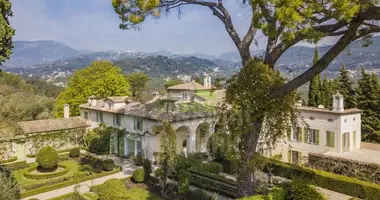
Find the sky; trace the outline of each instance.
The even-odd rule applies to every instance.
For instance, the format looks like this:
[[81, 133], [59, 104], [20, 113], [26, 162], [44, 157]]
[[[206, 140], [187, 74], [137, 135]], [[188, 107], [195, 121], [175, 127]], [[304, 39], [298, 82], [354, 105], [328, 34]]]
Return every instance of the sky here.
[[[200, 53], [215, 55], [237, 50], [224, 28], [224, 25], [212, 13], [208, 8], [197, 6], [191, 6], [183, 7], [181, 16], [179, 18], [177, 9], [157, 20], [148, 20], [143, 23], [139, 31], [133, 30], [120, 30], [119, 25], [120, 21], [118, 17], [115, 13], [111, 5], [111, 0], [11, 0], [14, 16], [11, 20], [11, 24], [16, 30], [16, 34], [13, 40], [54, 40], [60, 42], [77, 49], [83, 49], [95, 51], [120, 50], [127, 50], [135, 52], [153, 52], [163, 50], [167, 50], [177, 54]], [[242, 35], [246, 32], [250, 22], [249, 8], [242, 5], [237, 2], [239, 0], [226, 0], [225, 5], [231, 14], [233, 22], [239, 34]], [[256, 37], [258, 45], [252, 44], [254, 50], [265, 48], [265, 38], [260, 32]]]

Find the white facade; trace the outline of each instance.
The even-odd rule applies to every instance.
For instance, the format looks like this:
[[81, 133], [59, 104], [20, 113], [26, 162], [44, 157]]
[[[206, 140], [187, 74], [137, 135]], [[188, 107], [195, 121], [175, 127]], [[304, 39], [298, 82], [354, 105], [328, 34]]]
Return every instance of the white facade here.
[[301, 126], [293, 129], [289, 137], [284, 141], [279, 143], [271, 153], [271, 156], [280, 154], [283, 161], [295, 163], [301, 163], [305, 161], [309, 153], [325, 153], [332, 152], [340, 154], [360, 149], [361, 137], [361, 111], [357, 109], [352, 109], [344, 110], [343, 103], [343, 98], [335, 98], [334, 96], [333, 110], [321, 108], [306, 107], [300, 106], [298, 108], [300, 117], [299, 124]]

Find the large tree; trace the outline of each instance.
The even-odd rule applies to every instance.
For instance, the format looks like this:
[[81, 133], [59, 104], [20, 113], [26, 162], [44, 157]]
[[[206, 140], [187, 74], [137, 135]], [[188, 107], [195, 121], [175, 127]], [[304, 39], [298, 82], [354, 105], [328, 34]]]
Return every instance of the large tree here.
[[[249, 0], [243, 0], [235, 2], [245, 4], [251, 8], [252, 19], [246, 33], [242, 36], [238, 34], [234, 25], [231, 14], [225, 6], [223, 0], [113, 0], [112, 5], [122, 21], [119, 28], [126, 29], [139, 28], [140, 24], [150, 17], [158, 18], [161, 12], [168, 12], [174, 9], [179, 9], [183, 6], [192, 5], [206, 8], [223, 23], [227, 32], [240, 54], [243, 66], [247, 66], [251, 59], [250, 47], [253, 42], [257, 30], [261, 30], [266, 35], [267, 43], [265, 54], [261, 61], [270, 69], [275, 71], [275, 64], [283, 53], [296, 44], [302, 41], [315, 42], [326, 36], [337, 36], [337, 41], [319, 60], [303, 73], [291, 80], [277, 84], [267, 85], [263, 103], [285, 97], [293, 91], [323, 71], [333, 60], [341, 52], [352, 42], [363, 37], [368, 38], [372, 33], [379, 32], [380, 28], [374, 22], [380, 19], [380, 9], [377, 5], [377, 0]], [[265, 116], [261, 114], [250, 121], [252, 127], [247, 133], [242, 135], [241, 145], [241, 159], [246, 163], [253, 159], [259, 137]], [[246, 167], [239, 167], [238, 197], [254, 194], [255, 190], [254, 180], [250, 179], [254, 171]], [[241, 87], [241, 92], [250, 92]]]
[[12, 52], [11, 50], [13, 47], [12, 37], [14, 36], [15, 32], [15, 31], [11, 26], [9, 20], [9, 18], [14, 15], [13, 14], [11, 10], [11, 2], [8, 0], [0, 0], [0, 10], [1, 14], [0, 19], [0, 65], [5, 61], [10, 58], [10, 56]]
[[363, 110], [362, 121], [362, 131], [361, 133], [363, 141], [371, 142], [380, 143], [380, 83], [377, 76], [373, 74], [366, 73], [362, 67], [361, 72], [361, 78], [358, 82], [357, 92], [358, 96], [357, 101], [358, 108]]
[[1, 181], [0, 187], [0, 191], [1, 195], [0, 196], [0, 200], [18, 200], [21, 198], [20, 191], [20, 187], [17, 181], [13, 176], [11, 172], [7, 169], [1, 166], [0, 167], [0, 183]]
[[355, 108], [356, 106], [356, 96], [355, 91], [353, 87], [353, 83], [351, 79], [348, 71], [345, 67], [344, 65], [343, 65], [340, 70], [340, 74], [338, 78], [337, 79], [337, 88], [339, 92], [343, 95], [344, 99], [344, 107], [348, 109], [351, 108]]
[[137, 99], [139, 99], [141, 93], [146, 87], [147, 83], [149, 80], [149, 78], [145, 73], [141, 72], [134, 72], [126, 76], [126, 78], [129, 83], [131, 92], [133, 97]]
[[130, 88], [128, 83], [122, 74], [121, 69], [115, 66], [111, 63], [107, 61], [97, 61], [83, 69], [76, 71], [73, 76], [68, 80], [68, 85], [62, 93], [58, 96], [55, 109], [55, 117], [63, 117], [63, 104], [70, 104], [70, 115], [75, 116], [79, 115], [79, 105], [87, 102], [88, 97], [93, 96], [97, 98], [104, 98], [110, 96], [119, 96], [130, 95]]

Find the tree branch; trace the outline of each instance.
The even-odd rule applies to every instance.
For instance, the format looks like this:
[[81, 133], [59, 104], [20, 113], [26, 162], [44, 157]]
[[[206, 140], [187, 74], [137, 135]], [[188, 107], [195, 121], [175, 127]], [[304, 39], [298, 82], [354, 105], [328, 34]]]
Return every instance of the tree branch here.
[[320, 73], [328, 67], [329, 63], [331, 63], [335, 57], [339, 55], [339, 53], [343, 51], [347, 46], [349, 44], [357, 38], [357, 31], [360, 26], [362, 21], [358, 21], [356, 18], [351, 23], [348, 29], [346, 34], [342, 37], [339, 40], [327, 53], [310, 68], [300, 75], [289, 82], [271, 92], [269, 96], [271, 99], [275, 98], [279, 98], [287, 94], [296, 89], [307, 82], [318, 74]]

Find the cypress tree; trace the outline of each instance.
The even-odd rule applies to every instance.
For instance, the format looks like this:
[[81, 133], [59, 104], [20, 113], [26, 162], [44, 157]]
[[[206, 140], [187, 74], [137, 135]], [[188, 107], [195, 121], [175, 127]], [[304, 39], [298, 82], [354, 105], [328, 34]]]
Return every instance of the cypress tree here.
[[340, 75], [338, 78], [337, 84], [339, 92], [343, 95], [344, 99], [344, 105], [345, 109], [354, 108], [356, 107], [356, 94], [354, 89], [353, 88], [352, 84], [353, 84], [349, 76], [349, 74], [347, 70], [344, 65], [343, 65], [340, 70]]
[[[309, 83], [308, 103], [309, 106], [317, 107], [319, 105], [324, 103], [322, 102], [321, 101], [321, 77], [319, 73], [318, 75], [311, 79]], [[313, 63], [315, 64], [319, 59], [318, 48], [316, 45], [315, 50]]]
[[333, 89], [333, 85], [332, 81], [328, 80], [325, 76], [322, 82], [321, 91], [321, 101], [325, 108], [331, 109], [332, 107], [332, 103]]
[[363, 112], [362, 117], [362, 124], [361, 128], [362, 134], [362, 140], [368, 142], [373, 142], [380, 143], [380, 85], [378, 77], [374, 74], [370, 74], [366, 73], [364, 69], [361, 67], [361, 78], [358, 82], [357, 95], [358, 93], [357, 104], [359, 109], [362, 109]]

